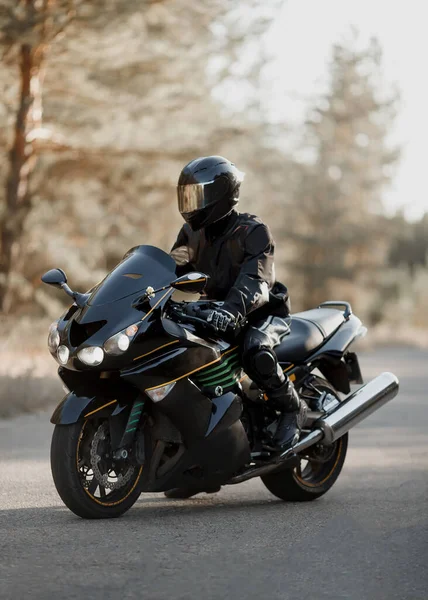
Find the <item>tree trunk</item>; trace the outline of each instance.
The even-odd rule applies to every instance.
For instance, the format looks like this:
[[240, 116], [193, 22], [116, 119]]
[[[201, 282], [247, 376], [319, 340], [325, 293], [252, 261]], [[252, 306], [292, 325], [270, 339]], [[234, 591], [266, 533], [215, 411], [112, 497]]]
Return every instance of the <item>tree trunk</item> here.
[[29, 188], [30, 177], [35, 165], [36, 158], [33, 149], [32, 143], [27, 141], [27, 134], [35, 127], [41, 127], [41, 80], [42, 53], [41, 48], [35, 49], [27, 44], [22, 44], [20, 51], [20, 76], [21, 82], [19, 104], [15, 124], [14, 139], [9, 155], [9, 173], [6, 184], [6, 203], [3, 220], [0, 224], [0, 307], [6, 314], [10, 310], [13, 300], [13, 293], [11, 275], [15, 261], [19, 253], [20, 242], [26, 218], [31, 208], [31, 200]]

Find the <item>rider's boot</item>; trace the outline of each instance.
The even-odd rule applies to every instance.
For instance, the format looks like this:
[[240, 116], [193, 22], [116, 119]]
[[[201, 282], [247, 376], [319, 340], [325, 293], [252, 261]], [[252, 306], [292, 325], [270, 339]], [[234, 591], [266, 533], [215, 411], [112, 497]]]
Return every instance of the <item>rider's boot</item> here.
[[278, 422], [277, 428], [273, 438], [273, 447], [274, 449], [283, 451], [295, 444], [299, 439], [302, 427], [304, 423], [306, 415], [306, 406], [304, 402], [301, 402], [292, 382], [288, 378], [279, 388], [268, 392], [267, 396], [269, 401], [273, 407], [281, 412]]

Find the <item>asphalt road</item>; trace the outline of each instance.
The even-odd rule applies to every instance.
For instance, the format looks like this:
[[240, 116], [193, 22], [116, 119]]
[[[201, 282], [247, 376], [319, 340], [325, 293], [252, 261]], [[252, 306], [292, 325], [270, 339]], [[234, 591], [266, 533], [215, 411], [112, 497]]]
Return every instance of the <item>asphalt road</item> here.
[[401, 392], [398, 397], [355, 429], [351, 437], [347, 461], [341, 476], [332, 490], [320, 500], [305, 505], [284, 503], [272, 497], [259, 480], [224, 488], [216, 495], [202, 495], [188, 501], [171, 501], [158, 494], [144, 495], [126, 516], [112, 521], [84, 521], [71, 514], [59, 501], [51, 479], [48, 458], [51, 430], [47, 413], [0, 422], [0, 599], [117, 599], [140, 598], [146, 600], [183, 599], [202, 599], [337, 600], [428, 600], [428, 440], [428, 352], [400, 349], [365, 354], [362, 359], [363, 372], [369, 379], [384, 369], [394, 371], [401, 379]]

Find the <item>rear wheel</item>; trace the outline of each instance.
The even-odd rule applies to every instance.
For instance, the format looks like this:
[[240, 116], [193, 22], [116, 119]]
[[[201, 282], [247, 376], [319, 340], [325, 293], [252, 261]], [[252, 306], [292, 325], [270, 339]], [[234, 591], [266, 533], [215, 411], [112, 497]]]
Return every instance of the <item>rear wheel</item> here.
[[54, 483], [61, 498], [68, 508], [77, 515], [83, 518], [93, 519], [118, 517], [131, 508], [141, 493], [140, 485], [142, 466], [135, 465], [126, 460], [115, 461], [112, 456], [109, 433], [108, 420], [97, 419], [66, 425], [57, 425], [54, 430], [51, 447], [51, 466]]
[[[314, 500], [325, 494], [334, 484], [339, 476], [345, 461], [348, 443], [348, 435], [347, 433], [329, 447], [321, 444], [317, 444], [307, 449], [300, 459], [300, 463], [292, 469], [286, 469], [266, 475], [261, 478], [266, 487], [272, 494], [285, 501], [301, 502]], [[313, 385], [321, 392], [326, 392], [335, 396], [339, 399], [335, 389], [326, 381], [317, 377]]]

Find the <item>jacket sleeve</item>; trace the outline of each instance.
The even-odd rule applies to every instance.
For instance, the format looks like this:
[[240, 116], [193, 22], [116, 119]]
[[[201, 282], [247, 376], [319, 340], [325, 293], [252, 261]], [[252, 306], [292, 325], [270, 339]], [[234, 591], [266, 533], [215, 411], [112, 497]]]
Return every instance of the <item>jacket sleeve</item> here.
[[245, 316], [269, 302], [269, 291], [275, 282], [274, 259], [274, 241], [267, 226], [261, 224], [252, 230], [243, 240], [244, 250], [244, 259], [239, 273], [224, 302], [224, 308], [239, 318]]
[[178, 234], [177, 239], [172, 248], [170, 252], [171, 257], [173, 258], [177, 265], [176, 270], [177, 276], [180, 276], [192, 270], [190, 262], [190, 258], [189, 241], [186, 229], [186, 224], [181, 229]]

